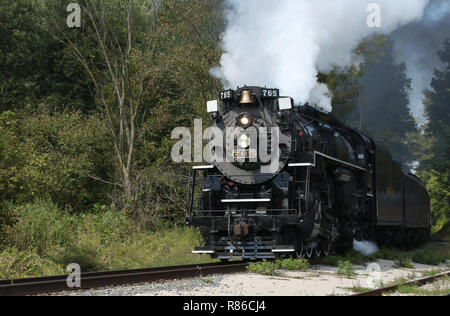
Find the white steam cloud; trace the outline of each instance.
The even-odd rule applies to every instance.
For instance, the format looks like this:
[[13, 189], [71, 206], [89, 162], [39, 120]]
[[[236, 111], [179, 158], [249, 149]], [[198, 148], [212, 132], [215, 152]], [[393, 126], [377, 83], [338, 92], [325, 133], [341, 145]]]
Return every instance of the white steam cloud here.
[[[331, 110], [331, 95], [326, 86], [317, 84], [317, 76], [319, 72], [328, 73], [335, 66], [350, 66], [355, 61], [353, 52], [361, 40], [376, 32], [387, 34], [412, 21], [420, 19], [429, 0], [301, 0], [228, 0], [231, 9], [227, 14], [228, 26], [223, 37], [222, 45], [225, 52], [221, 59], [221, 67], [212, 70], [211, 72], [222, 80], [227, 88], [246, 85], [260, 85], [280, 88], [282, 93], [293, 97], [298, 102], [316, 104], [327, 110]], [[381, 28], [370, 28], [367, 22], [368, 18], [373, 12], [367, 10], [373, 2], [381, 8]]]
[[354, 240], [353, 245], [353, 249], [358, 252], [366, 256], [372, 255], [378, 251], [378, 248], [376, 244], [372, 242], [366, 241], [361, 241], [361, 242]]

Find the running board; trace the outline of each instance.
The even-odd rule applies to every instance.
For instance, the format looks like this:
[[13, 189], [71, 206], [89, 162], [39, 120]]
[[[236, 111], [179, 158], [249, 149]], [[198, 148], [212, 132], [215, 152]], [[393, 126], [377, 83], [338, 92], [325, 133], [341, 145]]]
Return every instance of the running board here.
[[271, 199], [224, 199], [220, 201], [223, 203], [266, 203], [271, 202]]
[[193, 166], [192, 169], [195, 170], [201, 170], [214, 169], [214, 166], [212, 165], [207, 165], [203, 166]]
[[216, 252], [210, 248], [206, 248], [196, 247], [194, 251], [192, 251], [192, 254], [213, 254]]
[[295, 249], [290, 248], [288, 249], [272, 249], [272, 252], [275, 253], [290, 253], [295, 252]]
[[314, 154], [314, 162], [312, 163], [293, 163], [289, 164], [289, 167], [311, 167], [315, 168], [317, 165], [317, 156], [320, 156], [324, 158], [335, 162], [346, 166], [352, 168], [363, 171], [367, 171], [368, 170], [364, 168], [354, 164], [343, 161], [320, 152], [315, 151]]
[[274, 247], [273, 245], [272, 253], [291, 253], [296, 251], [294, 246], [292, 245], [275, 245]]

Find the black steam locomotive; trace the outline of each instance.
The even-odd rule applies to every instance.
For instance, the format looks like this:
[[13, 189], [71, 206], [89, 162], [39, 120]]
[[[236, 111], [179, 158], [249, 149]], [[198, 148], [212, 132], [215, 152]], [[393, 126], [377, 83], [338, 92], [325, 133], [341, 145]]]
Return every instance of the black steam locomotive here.
[[[193, 253], [206, 254], [223, 260], [275, 258], [279, 256], [327, 256], [331, 251], [346, 252], [352, 248], [354, 240], [371, 240], [383, 245], [404, 246], [415, 246], [429, 239], [431, 225], [429, 196], [422, 182], [412, 174], [405, 174], [400, 164], [393, 160], [390, 152], [360, 132], [344, 125], [331, 115], [321, 110], [308, 106], [295, 106], [292, 98], [280, 97], [278, 88], [246, 87], [220, 92], [219, 100], [208, 102], [208, 110], [212, 118], [209, 164], [193, 167], [189, 183], [188, 213], [187, 224], [199, 227], [205, 242], [204, 247], [197, 247]], [[196, 185], [199, 172], [203, 172], [202, 187]]]

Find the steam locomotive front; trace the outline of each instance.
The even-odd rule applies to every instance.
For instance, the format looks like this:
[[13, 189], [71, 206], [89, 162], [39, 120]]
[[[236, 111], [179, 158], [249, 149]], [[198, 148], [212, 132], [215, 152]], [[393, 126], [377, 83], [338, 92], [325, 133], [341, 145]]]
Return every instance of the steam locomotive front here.
[[[194, 253], [205, 253], [224, 260], [234, 258], [274, 258], [276, 254], [293, 252], [297, 249], [295, 244], [286, 239], [283, 229], [299, 222], [295, 209], [290, 209], [289, 190], [291, 177], [285, 168], [294, 151], [294, 138], [291, 120], [287, 117], [293, 106], [293, 99], [286, 97], [279, 97], [279, 90], [256, 87], [244, 87], [234, 91], [230, 90], [220, 93], [219, 100], [208, 102], [208, 110], [215, 124], [210, 128], [211, 134], [209, 165], [194, 167], [194, 172], [190, 195], [191, 207], [188, 224], [199, 227], [205, 240], [205, 247], [197, 248]], [[195, 175], [200, 169], [205, 172], [200, 201], [200, 205], [194, 209]]]
[[257, 185], [269, 181], [284, 168], [292, 148], [291, 134], [289, 128], [282, 128], [283, 123], [279, 103], [288, 101], [290, 107], [293, 101], [289, 98], [278, 98], [279, 93], [277, 89], [268, 89], [256, 87], [245, 87], [235, 91], [231, 90], [221, 93], [221, 108], [211, 114], [214, 119], [214, 126], [212, 130], [213, 150], [210, 161], [221, 173], [235, 183], [245, 185]]

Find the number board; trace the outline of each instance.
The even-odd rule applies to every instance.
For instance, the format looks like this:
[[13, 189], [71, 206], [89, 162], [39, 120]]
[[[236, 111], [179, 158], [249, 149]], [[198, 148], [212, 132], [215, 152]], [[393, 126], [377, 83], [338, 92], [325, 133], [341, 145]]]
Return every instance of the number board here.
[[233, 157], [236, 159], [256, 159], [257, 157], [257, 151], [255, 150], [239, 150], [233, 152]]
[[220, 92], [219, 97], [220, 101], [224, 101], [233, 100], [234, 98], [234, 91], [232, 90], [225, 90], [227, 91]]
[[279, 96], [279, 89], [265, 89], [265, 88], [261, 90], [262, 92], [262, 97], [265, 98], [278, 98]]

